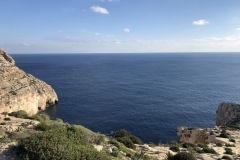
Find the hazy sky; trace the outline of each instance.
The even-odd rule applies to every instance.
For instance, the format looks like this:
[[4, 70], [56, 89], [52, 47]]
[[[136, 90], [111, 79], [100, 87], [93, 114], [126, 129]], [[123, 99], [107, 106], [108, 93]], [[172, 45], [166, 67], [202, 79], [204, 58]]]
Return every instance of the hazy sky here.
[[0, 0], [0, 47], [11, 53], [109, 53], [116, 52], [120, 53], [125, 52], [188, 52], [231, 51], [240, 52], [240, 0]]

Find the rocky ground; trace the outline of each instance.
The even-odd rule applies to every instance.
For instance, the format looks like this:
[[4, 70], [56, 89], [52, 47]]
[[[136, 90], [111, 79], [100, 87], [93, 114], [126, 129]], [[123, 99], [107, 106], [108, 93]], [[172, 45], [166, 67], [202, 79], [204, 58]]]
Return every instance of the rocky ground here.
[[[167, 144], [161, 144], [157, 145], [149, 144], [137, 145], [136, 150], [128, 149], [134, 152], [139, 152], [143, 151], [150, 159], [160, 160], [164, 160], [168, 158], [168, 153], [173, 155], [177, 153], [171, 150], [169, 146], [177, 146], [183, 152], [189, 152], [194, 153], [195, 157], [200, 160], [214, 160], [221, 159], [225, 155], [230, 157], [233, 159], [240, 159], [240, 130], [233, 130], [227, 129], [228, 138], [217, 137], [218, 141], [222, 143], [221, 147], [220, 145], [215, 143], [210, 143], [206, 145], [211, 149], [213, 149], [217, 152], [213, 154], [211, 153], [197, 153], [192, 147], [186, 148], [182, 147], [182, 144], [177, 143]], [[17, 140], [28, 136], [33, 133], [38, 132], [34, 129], [40, 122], [34, 120], [17, 118], [16, 117], [8, 116], [0, 114], [0, 160], [6, 160], [17, 159], [13, 150], [11, 150], [11, 146], [17, 145]], [[106, 143], [101, 145], [95, 145], [94, 147], [99, 151], [103, 149], [107, 150], [111, 152], [117, 147], [112, 144]], [[120, 151], [123, 156], [116, 158], [117, 159], [129, 159], [124, 151]], [[225, 148], [230, 148], [232, 151], [232, 155], [226, 153]], [[197, 149], [202, 150], [201, 146], [196, 146]], [[219, 133], [221, 132], [221, 129], [218, 129]], [[108, 140], [109, 142], [109, 137]]]
[[13, 146], [17, 144], [17, 140], [21, 138], [23, 138], [30, 135], [32, 133], [36, 132], [36, 130], [34, 129], [40, 122], [34, 120], [17, 118], [12, 116], [6, 116], [2, 114], [0, 114], [0, 160], [7, 160], [16, 159], [15, 154], [11, 149], [11, 146]]

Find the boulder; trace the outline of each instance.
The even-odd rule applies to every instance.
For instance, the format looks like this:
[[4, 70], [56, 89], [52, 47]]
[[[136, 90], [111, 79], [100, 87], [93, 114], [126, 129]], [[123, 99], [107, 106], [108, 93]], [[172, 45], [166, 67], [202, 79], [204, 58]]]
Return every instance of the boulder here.
[[219, 126], [240, 126], [240, 104], [230, 103], [225, 103], [225, 102], [220, 104], [216, 112], [216, 125]]
[[58, 99], [57, 95], [51, 86], [44, 82], [18, 68], [15, 64], [15, 60], [4, 51], [0, 49], [0, 113], [5, 112], [11, 112], [21, 110], [25, 110], [28, 114], [32, 115], [42, 110], [46, 109], [47, 106], [53, 105], [57, 103]]

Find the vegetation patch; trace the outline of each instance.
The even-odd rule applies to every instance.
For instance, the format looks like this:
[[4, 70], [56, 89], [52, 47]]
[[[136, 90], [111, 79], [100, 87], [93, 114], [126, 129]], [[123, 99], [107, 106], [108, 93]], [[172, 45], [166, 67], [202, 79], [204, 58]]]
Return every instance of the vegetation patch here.
[[82, 160], [106, 160], [110, 159], [108, 155], [103, 152], [99, 152], [92, 146], [87, 138], [83, 133], [81, 129], [73, 126], [62, 125], [48, 130], [39, 134], [34, 134], [27, 138], [20, 140], [17, 148], [19, 157], [24, 160], [48, 159], [57, 160], [64, 159], [73, 160], [77, 159]]
[[227, 160], [232, 160], [232, 158], [228, 156], [222, 156], [222, 159]]
[[121, 129], [117, 131], [112, 134], [112, 137], [116, 139], [118, 141], [125, 145], [126, 147], [134, 149], [137, 147], [133, 144], [143, 144], [143, 143], [139, 138], [135, 136], [130, 134], [131, 133], [123, 129]]
[[20, 111], [10, 113], [7, 115], [12, 116], [13, 116], [17, 118], [21, 118], [25, 119], [29, 118], [29, 117], [26, 111], [22, 110], [18, 110]]
[[227, 154], [232, 155], [233, 153], [231, 148], [225, 148], [225, 154]]
[[208, 147], [203, 147], [202, 152], [206, 153], [210, 153], [214, 154], [218, 153], [213, 149]]
[[168, 148], [174, 152], [179, 152], [180, 150], [178, 146], [170, 146], [170, 148]]
[[193, 155], [193, 154], [185, 152], [181, 152], [179, 153], [178, 153], [172, 157], [173, 158], [169, 160], [196, 160], [196, 159]]

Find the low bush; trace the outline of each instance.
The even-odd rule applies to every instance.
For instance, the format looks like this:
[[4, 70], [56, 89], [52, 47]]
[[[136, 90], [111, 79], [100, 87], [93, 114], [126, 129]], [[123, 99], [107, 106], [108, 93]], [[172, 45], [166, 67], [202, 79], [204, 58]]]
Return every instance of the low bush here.
[[132, 141], [133, 140], [129, 139], [129, 137], [120, 137], [116, 138], [116, 140], [122, 143], [127, 147], [133, 149], [137, 148], [136, 147]]
[[228, 138], [229, 136], [226, 131], [224, 128], [219, 136], [220, 137], [224, 138]]
[[94, 139], [94, 143], [98, 144], [99, 145], [103, 143], [104, 143], [105, 139], [104, 135], [99, 133], [97, 133]]
[[132, 160], [150, 160], [150, 158], [146, 155], [145, 154], [142, 150], [140, 153], [136, 153], [132, 156], [131, 157]]
[[38, 114], [36, 115], [35, 115], [32, 117], [33, 119], [41, 122], [50, 120], [50, 117], [48, 115], [44, 114]]
[[130, 148], [134, 149], [137, 147], [133, 144], [143, 144], [143, 143], [139, 138], [135, 136], [130, 134], [131, 133], [123, 129], [121, 129], [117, 131], [112, 134], [112, 137], [116, 139], [118, 141], [122, 143], [127, 147]]
[[119, 153], [119, 150], [115, 148], [113, 148], [111, 155], [115, 157], [118, 157]]
[[121, 151], [127, 154], [128, 155], [130, 155], [127, 157], [130, 157], [134, 155], [134, 153], [130, 150], [122, 143], [116, 140], [117, 139], [113, 139], [109, 142], [114, 145]]
[[225, 146], [228, 147], [235, 147], [235, 145], [234, 144], [230, 144], [226, 143]]
[[220, 143], [217, 143], [216, 145], [217, 147], [221, 147], [224, 146]]
[[5, 121], [10, 121], [12, 120], [8, 117], [4, 118]]
[[167, 160], [173, 160], [173, 156], [174, 158], [173, 153], [172, 155], [169, 151], [167, 154]]
[[196, 147], [196, 144], [188, 143], [183, 143], [182, 146], [183, 148]]
[[209, 153], [216, 154], [216, 151], [214, 149], [207, 147], [205, 147], [201, 150], [205, 153]]
[[231, 148], [225, 148], [225, 154], [227, 154], [232, 155], [233, 153]]
[[22, 110], [18, 110], [20, 111], [10, 113], [7, 115], [12, 116], [13, 116], [17, 118], [25, 118], [23, 119], [29, 118], [29, 117], [26, 111]]
[[35, 134], [25, 139], [19, 141], [17, 149], [19, 157], [24, 160], [48, 159], [57, 160], [63, 159], [72, 160], [78, 159], [79, 160], [108, 160], [109, 156], [103, 152], [98, 152], [89, 142], [87, 138], [83, 135], [82, 131], [72, 126], [65, 126], [67, 125], [48, 130], [39, 134]]
[[229, 141], [235, 143], [236, 141], [236, 140], [231, 138], [230, 140], [229, 138]]
[[157, 145], [155, 143], [151, 142], [147, 144], [151, 147], [156, 147]]
[[222, 159], [227, 160], [232, 160], [232, 158], [228, 156], [222, 156]]
[[179, 147], [175, 146], [170, 146], [170, 148], [168, 148], [174, 152], [179, 152], [180, 151]]
[[193, 155], [193, 154], [185, 152], [179, 152], [181, 153], [177, 153], [177, 154], [173, 156], [172, 160], [196, 160], [196, 159]]

